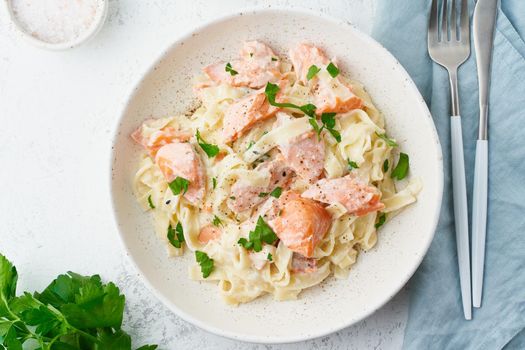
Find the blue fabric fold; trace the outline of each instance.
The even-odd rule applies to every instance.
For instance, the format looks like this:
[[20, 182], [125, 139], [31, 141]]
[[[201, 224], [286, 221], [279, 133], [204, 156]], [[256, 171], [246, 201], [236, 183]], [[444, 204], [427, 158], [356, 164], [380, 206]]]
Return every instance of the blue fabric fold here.
[[[491, 80], [489, 122], [489, 206], [486, 248], [484, 291], [481, 309], [473, 309], [473, 320], [467, 322], [463, 317], [460, 293], [455, 237], [450, 168], [450, 97], [447, 73], [442, 67], [432, 62], [427, 53], [427, 30], [430, 1], [379, 0], [377, 5], [373, 36], [395, 55], [413, 78], [430, 108], [438, 131], [443, 150], [445, 179], [441, 216], [433, 242], [422, 264], [409, 283], [410, 295], [409, 316], [403, 345], [405, 349], [525, 349], [525, 113], [525, 0], [503, 0], [496, 26]], [[469, 206], [471, 210], [475, 147], [478, 130], [478, 87], [474, 48], [471, 44], [471, 56], [459, 69], [460, 108], [462, 120]], [[472, 1], [469, 8], [472, 14], [474, 5]]]

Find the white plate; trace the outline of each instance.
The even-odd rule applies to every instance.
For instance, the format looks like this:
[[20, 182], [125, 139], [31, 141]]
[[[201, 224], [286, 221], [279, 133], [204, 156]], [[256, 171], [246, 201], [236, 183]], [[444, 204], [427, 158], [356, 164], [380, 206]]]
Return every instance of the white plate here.
[[[383, 305], [399, 291], [418, 267], [432, 240], [440, 211], [443, 183], [442, 154], [436, 130], [426, 105], [411, 79], [396, 59], [375, 41], [348, 24], [311, 13], [293, 10], [268, 9], [240, 13], [209, 23], [174, 43], [147, 72], [136, 86], [127, 103], [117, 128], [112, 157], [111, 183], [114, 209], [122, 239], [129, 255], [149, 287], [173, 312], [188, 321], [211, 332], [228, 337], [253, 342], [279, 343], [300, 341], [325, 335], [348, 326], [365, 318]], [[238, 307], [227, 306], [220, 300], [215, 284], [189, 280], [187, 269], [194, 255], [186, 254], [184, 258], [168, 258], [163, 243], [155, 236], [150, 215], [143, 212], [133, 196], [131, 184], [141, 151], [128, 136], [145, 118], [166, 116], [187, 111], [194, 100], [191, 88], [192, 77], [206, 64], [235, 57], [243, 41], [257, 38], [269, 44], [279, 53], [284, 53], [292, 45], [302, 41], [306, 41], [322, 46], [330, 56], [337, 56], [344, 72], [363, 83], [386, 118], [388, 133], [397, 139], [403, 151], [410, 155], [411, 174], [422, 179], [424, 187], [417, 202], [387, 224], [380, 232], [377, 246], [368, 253], [361, 253], [347, 280], [331, 279], [302, 293], [297, 301], [277, 302], [267, 296]]]

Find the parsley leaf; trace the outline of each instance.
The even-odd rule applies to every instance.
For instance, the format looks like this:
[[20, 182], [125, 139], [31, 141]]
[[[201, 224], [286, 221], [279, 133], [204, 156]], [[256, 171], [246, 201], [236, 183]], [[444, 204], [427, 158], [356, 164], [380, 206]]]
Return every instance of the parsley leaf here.
[[377, 229], [384, 225], [384, 224], [386, 220], [386, 214], [382, 212], [378, 219], [378, 222], [373, 226]]
[[246, 149], [247, 150], [249, 150], [255, 143], [256, 142], [252, 140], [252, 142], [251, 140]]
[[258, 197], [262, 198], [265, 197], [270, 193], [267, 192], [260, 192], [258, 195]]
[[306, 76], [307, 80], [311, 80], [321, 69], [319, 68], [315, 65], [311, 65], [309, 68], [309, 69]]
[[174, 195], [178, 195], [182, 193], [183, 194], [187, 193], [188, 187], [190, 182], [186, 179], [181, 177], [177, 177], [176, 179], [169, 183], [169, 187]]
[[358, 169], [359, 167], [355, 161], [350, 161], [352, 160], [348, 159], [348, 168], [350, 172], [353, 169]]
[[389, 167], [389, 163], [388, 159], [385, 159], [385, 160], [382, 167], [383, 172], [386, 173], [388, 171]]
[[149, 206], [151, 209], [155, 209], [155, 206], [152, 201], [151, 195], [149, 195], [147, 199], [148, 201]]
[[392, 170], [391, 177], [393, 178], [397, 178], [397, 180], [401, 180], [405, 178], [408, 172], [409, 168], [409, 157], [408, 155], [404, 153], [400, 153], [399, 159], [397, 164], [393, 171]]
[[300, 106], [290, 103], [280, 103], [276, 102], [276, 96], [279, 90], [279, 86], [275, 84], [268, 82], [265, 88], [265, 94], [270, 104], [270, 105], [283, 108], [292, 108], [301, 110], [305, 114], [310, 117], [314, 117], [316, 108], [316, 106], [312, 104], [308, 104]]
[[214, 216], [212, 223], [214, 226], [219, 227], [217, 226], [222, 225], [222, 222], [220, 218], [215, 215]]
[[393, 139], [388, 138], [386, 134], [387, 133], [380, 134], [377, 132], [375, 132], [375, 133], [378, 137], [382, 139], [386, 142], [388, 146], [393, 147], [398, 147], [398, 146], [397, 142]]
[[312, 127], [317, 134], [318, 135], [318, 139], [320, 139], [320, 134], [322, 130], [322, 127], [319, 127], [319, 126], [316, 119], [314, 118], [309, 118], [309, 122]]
[[322, 113], [321, 118], [322, 124], [323, 122], [323, 127], [322, 126], [321, 130], [324, 128], [328, 130], [328, 131], [335, 139], [338, 143], [341, 142], [341, 137], [340, 133], [336, 130], [334, 129], [335, 125], [335, 117], [336, 113]]
[[[16, 287], [17, 275], [15, 267], [0, 253], [0, 349], [23, 350], [22, 344], [38, 344], [40, 349], [99, 349], [131, 350], [131, 337], [121, 329], [124, 309], [125, 299], [116, 285], [110, 282], [106, 284], [102, 282], [100, 276], [84, 276], [71, 272], [59, 276], [54, 280], [40, 293], [36, 292], [32, 294], [26, 292], [20, 296], [16, 296]], [[155, 344], [140, 348], [144, 350], [155, 350]]]
[[337, 130], [333, 129], [328, 129], [327, 127], [327, 129], [337, 142], [340, 143], [341, 141], [341, 136], [340, 134]]
[[214, 260], [210, 258], [209, 257], [205, 252], [199, 251], [195, 251], [195, 254], [196, 260], [199, 264], [201, 268], [201, 271], [203, 278], [207, 278], [210, 275], [214, 268]]
[[212, 179], [212, 183], [213, 189], [215, 189], [217, 185], [217, 180], [214, 176]]
[[271, 60], [272, 61], [276, 61], [279, 60], [275, 57], [272, 57]]
[[339, 74], [339, 69], [331, 62], [330, 62], [326, 69], [327, 69], [328, 73], [334, 78], [338, 76]]
[[202, 139], [202, 138], [198, 129], [197, 128], [196, 134], [196, 138], [199, 145], [204, 151], [208, 156], [210, 158], [215, 157], [219, 152], [219, 148], [217, 145], [206, 143], [206, 141]]
[[238, 74], [238, 72], [232, 68], [232, 67], [231, 63], [228, 62], [225, 67], [225, 71], [230, 73], [231, 76], [234, 76]]
[[177, 248], [181, 248], [183, 242], [185, 241], [183, 232], [183, 228], [179, 221], [177, 224], [175, 229], [174, 230], [170, 222], [167, 233], [167, 237], [169, 241], [173, 246]]
[[273, 257], [271, 253], [268, 253], [267, 258], [268, 261], [273, 261]]
[[261, 252], [263, 243], [272, 244], [277, 240], [277, 237], [273, 230], [270, 228], [261, 216], [259, 216], [255, 229], [249, 233], [249, 240], [246, 240], [246, 238], [240, 238], [237, 243], [239, 244], [248, 250], [252, 249], [256, 252]]
[[270, 196], [277, 198], [279, 198], [281, 196], [282, 192], [282, 188], [280, 187], [276, 187], [271, 193], [270, 191]]

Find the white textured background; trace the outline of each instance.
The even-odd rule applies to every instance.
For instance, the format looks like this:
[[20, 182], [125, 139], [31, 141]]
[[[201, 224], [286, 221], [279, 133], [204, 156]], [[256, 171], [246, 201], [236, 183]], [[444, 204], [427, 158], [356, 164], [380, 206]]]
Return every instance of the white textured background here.
[[269, 346], [237, 342], [207, 333], [187, 323], [171, 313], [145, 288], [128, 260], [119, 241], [110, 207], [108, 171], [111, 136], [123, 101], [131, 86], [160, 52], [179, 36], [209, 19], [250, 7], [267, 5], [308, 8], [353, 22], [365, 32], [370, 32], [375, 1], [365, 0], [300, 1], [182, 0], [110, 0], [108, 19], [103, 29], [93, 41], [71, 51], [51, 52], [32, 47], [23, 40], [10, 23], [5, 8], [0, 6], [0, 251], [16, 264], [20, 275], [20, 290], [41, 289], [58, 274], [70, 270], [85, 274], [100, 273], [104, 279], [117, 282], [127, 297], [125, 328], [132, 334], [135, 344], [158, 343], [161, 349], [396, 349], [401, 347], [407, 307], [406, 291], [402, 292], [383, 308], [363, 322], [327, 337], [303, 343]]

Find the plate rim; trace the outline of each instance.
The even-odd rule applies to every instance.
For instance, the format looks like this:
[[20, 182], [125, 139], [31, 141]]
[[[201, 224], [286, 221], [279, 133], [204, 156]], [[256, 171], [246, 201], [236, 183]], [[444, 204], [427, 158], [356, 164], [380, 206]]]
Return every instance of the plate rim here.
[[[385, 305], [404, 287], [420, 266], [429, 249], [435, 235], [441, 211], [444, 183], [444, 175], [442, 147], [436, 127], [429, 109], [414, 81], [396, 57], [380, 43], [347, 20], [342, 20], [324, 13], [302, 8], [269, 5], [265, 6], [248, 7], [219, 16], [214, 17], [178, 35], [156, 55], [154, 60], [143, 70], [132, 84], [120, 106], [119, 115], [113, 126], [109, 164], [109, 179], [112, 215], [117, 228], [119, 239], [128, 259], [137, 272], [147, 289], [173, 313], [187, 322], [213, 334], [231, 339], [250, 343], [273, 344], [280, 344], [295, 343], [314, 339], [329, 335], [358, 323], [367, 318]], [[419, 98], [428, 123], [431, 129], [438, 153], [436, 159], [438, 170], [437, 178], [438, 186], [438, 199], [436, 209], [429, 227], [432, 233], [425, 242], [424, 249], [418, 257], [417, 262], [406, 275], [399, 279], [400, 282], [376, 308], [372, 308], [363, 314], [359, 318], [318, 332], [300, 336], [272, 337], [239, 334], [216, 327], [199, 320], [179, 308], [164, 296], [156, 289], [131, 255], [122, 230], [116, 207], [115, 193], [117, 189], [113, 179], [116, 146], [122, 122], [129, 107], [146, 77], [151, 73], [167, 54], [178, 47], [195, 34], [204, 30], [208, 27], [232, 20], [243, 15], [263, 14], [274, 12], [286, 12], [301, 15], [314, 16], [338, 25], [346, 26], [368, 44], [379, 49], [399, 66], [400, 72], [406, 80], [410, 89], [414, 91]]]

